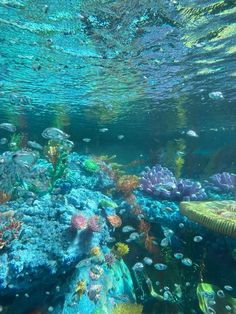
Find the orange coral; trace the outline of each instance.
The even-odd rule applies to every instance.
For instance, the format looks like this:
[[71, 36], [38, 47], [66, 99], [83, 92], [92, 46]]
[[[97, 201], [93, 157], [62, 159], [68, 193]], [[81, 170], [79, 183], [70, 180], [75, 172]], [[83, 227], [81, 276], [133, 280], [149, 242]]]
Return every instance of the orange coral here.
[[113, 227], [117, 228], [121, 226], [122, 225], [122, 221], [120, 217], [117, 215], [109, 215], [111, 216], [107, 216], [107, 218], [109, 222]]
[[138, 187], [139, 185], [139, 179], [137, 176], [133, 175], [122, 175], [117, 181], [117, 190], [120, 191], [126, 195], [130, 195], [134, 189]]
[[139, 231], [142, 233], [144, 233], [144, 239], [145, 237], [144, 244], [146, 249], [156, 257], [159, 253], [159, 250], [153, 242], [154, 241], [157, 239], [153, 236], [151, 236], [150, 237], [149, 232], [151, 228], [150, 224], [148, 223], [143, 219], [141, 219], [140, 222], [139, 227]]

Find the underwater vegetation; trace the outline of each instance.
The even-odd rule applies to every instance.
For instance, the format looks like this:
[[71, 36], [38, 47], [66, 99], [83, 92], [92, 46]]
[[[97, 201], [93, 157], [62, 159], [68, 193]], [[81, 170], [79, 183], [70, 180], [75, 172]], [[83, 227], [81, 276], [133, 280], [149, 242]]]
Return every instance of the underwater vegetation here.
[[112, 314], [142, 314], [143, 306], [139, 304], [125, 303], [121, 303], [121, 304], [116, 305], [112, 312]]

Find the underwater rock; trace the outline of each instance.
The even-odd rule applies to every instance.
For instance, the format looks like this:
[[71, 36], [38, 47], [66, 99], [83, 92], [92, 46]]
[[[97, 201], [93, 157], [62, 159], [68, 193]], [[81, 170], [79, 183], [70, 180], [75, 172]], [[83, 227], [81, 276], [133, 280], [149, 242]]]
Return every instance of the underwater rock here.
[[180, 203], [180, 212], [191, 220], [209, 229], [227, 236], [234, 238], [236, 238], [236, 201], [213, 201], [211, 202], [184, 202]]
[[86, 214], [83, 209], [82, 214], [88, 221], [92, 217], [97, 217], [101, 218], [102, 224], [98, 232], [90, 232], [89, 234], [87, 230], [76, 230], [71, 227], [71, 220], [75, 215], [79, 215], [80, 211], [73, 204], [69, 203], [67, 197], [71, 195], [62, 196], [58, 196], [47, 194], [36, 199], [30, 205], [25, 201], [14, 201], [8, 202], [0, 206], [0, 215], [10, 210], [16, 215], [13, 217], [21, 222], [21, 226], [18, 237], [11, 240], [0, 256], [0, 261], [2, 265], [0, 273], [0, 296], [11, 294], [13, 286], [15, 292], [30, 291], [36, 288], [39, 280], [41, 286], [47, 286], [53, 283], [57, 277], [71, 270], [73, 266], [77, 263], [89, 253], [93, 247], [101, 247], [105, 240], [109, 235], [106, 219], [101, 216], [101, 209], [99, 206], [100, 199], [108, 198], [101, 193], [83, 189], [72, 189], [71, 194], [81, 201], [86, 201]]
[[[123, 260], [117, 260], [108, 267], [105, 263], [99, 265], [99, 276], [90, 278], [91, 273], [90, 269], [95, 269], [96, 262], [92, 259], [88, 259], [80, 262], [77, 266], [77, 270], [65, 284], [64, 288], [66, 292], [64, 304], [56, 307], [54, 313], [57, 314], [74, 314], [81, 313], [92, 314], [96, 310], [100, 309], [101, 313], [108, 314], [112, 313], [112, 309], [114, 305], [126, 302], [134, 303], [136, 301], [133, 284], [129, 270]], [[83, 280], [86, 284], [86, 292], [79, 296], [74, 289], [79, 281]]]

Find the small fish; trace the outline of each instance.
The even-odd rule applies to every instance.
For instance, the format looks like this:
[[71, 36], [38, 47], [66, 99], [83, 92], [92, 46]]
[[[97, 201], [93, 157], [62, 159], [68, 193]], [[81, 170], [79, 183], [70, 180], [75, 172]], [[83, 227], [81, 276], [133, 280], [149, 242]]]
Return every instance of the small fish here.
[[144, 257], [143, 261], [145, 264], [149, 266], [152, 265], [153, 261], [152, 259], [148, 257]]
[[134, 271], [143, 271], [144, 269], [144, 264], [140, 262], [138, 262], [135, 264], [134, 265], [132, 268]]
[[14, 133], [16, 130], [16, 128], [13, 124], [9, 123], [1, 123], [0, 126], [0, 128], [8, 131]]
[[51, 127], [50, 128], [46, 128], [42, 133], [42, 136], [46, 139], [59, 140], [63, 140], [68, 138], [70, 136], [61, 130], [57, 128]]
[[124, 135], [119, 135], [116, 137], [120, 140], [124, 139]]
[[82, 141], [86, 142], [84, 143], [88, 143], [92, 140], [89, 138], [83, 138]]
[[191, 267], [189, 266], [193, 266], [191, 265], [193, 264], [191, 259], [189, 258], [183, 258], [181, 261], [183, 265]]
[[166, 228], [168, 229], [164, 229], [163, 233], [166, 238], [172, 237], [174, 235], [174, 231], [170, 229]]
[[103, 128], [99, 129], [99, 132], [104, 133], [108, 131], [108, 128]]
[[223, 94], [221, 93], [223, 92], [217, 91], [213, 91], [215, 92], [210, 92], [208, 95], [210, 96], [208, 97], [214, 100], [223, 100], [224, 98]]
[[199, 136], [196, 132], [192, 130], [188, 130], [186, 133], [186, 135], [190, 136], [191, 137], [199, 137]]
[[217, 296], [220, 298], [224, 298], [225, 296], [224, 291], [222, 290], [218, 290], [217, 292]]
[[198, 243], [202, 241], [203, 239], [203, 237], [201, 236], [195, 236], [193, 239], [194, 242]]
[[122, 232], [125, 233], [127, 233], [135, 230], [135, 228], [129, 225], [126, 225], [128, 226], [124, 226], [122, 229]]
[[229, 291], [233, 291], [233, 287], [229, 285], [225, 285], [224, 288], [225, 290]]
[[29, 147], [30, 147], [37, 150], [42, 150], [43, 148], [41, 145], [34, 141], [28, 141], [27, 143]]
[[178, 152], [176, 153], [178, 157], [182, 157], [185, 156], [185, 152], [180, 151], [176, 151]]
[[184, 224], [182, 223], [180, 223], [179, 226], [179, 228], [183, 229], [184, 228]]
[[183, 258], [183, 254], [181, 253], [176, 253], [175, 252], [174, 257], [179, 260]]
[[163, 238], [161, 241], [160, 245], [163, 247], [167, 247], [170, 243], [170, 242], [168, 238]]
[[139, 235], [137, 232], [134, 232], [130, 234], [129, 239], [132, 241], [139, 239], [140, 236]]
[[227, 311], [231, 311], [232, 309], [230, 305], [226, 305], [225, 308]]
[[160, 271], [166, 270], [167, 269], [167, 265], [160, 263], [158, 263], [154, 265], [155, 269], [159, 270]]
[[1, 138], [0, 140], [0, 144], [3, 145], [7, 143], [8, 142], [7, 138]]

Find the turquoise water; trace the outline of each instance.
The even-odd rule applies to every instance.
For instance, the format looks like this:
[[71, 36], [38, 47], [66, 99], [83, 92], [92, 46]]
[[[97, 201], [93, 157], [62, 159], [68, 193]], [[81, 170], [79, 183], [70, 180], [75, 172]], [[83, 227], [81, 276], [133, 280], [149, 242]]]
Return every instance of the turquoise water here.
[[119, 314], [202, 314], [216, 314], [236, 313], [236, 229], [235, 202], [236, 147], [235, 142], [236, 102], [236, 5], [234, 0], [210, 1], [177, 0], [167, 1], [109, 0], [65, 1], [0, 0], [0, 249], [0, 312], [7, 314]]

